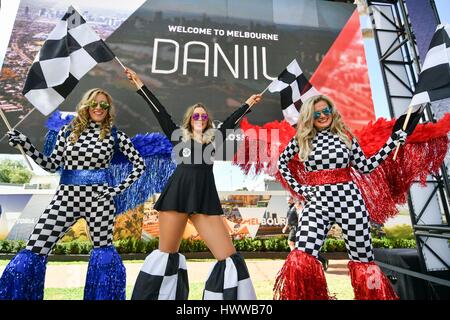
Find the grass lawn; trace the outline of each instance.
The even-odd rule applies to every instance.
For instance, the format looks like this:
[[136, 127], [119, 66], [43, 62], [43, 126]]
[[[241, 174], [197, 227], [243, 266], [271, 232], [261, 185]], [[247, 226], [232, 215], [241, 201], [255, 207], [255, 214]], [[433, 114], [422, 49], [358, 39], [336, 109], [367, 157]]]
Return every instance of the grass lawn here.
[[[44, 300], [82, 300], [84, 288], [46, 288], [44, 295]], [[258, 299], [265, 300], [271, 300], [273, 295], [272, 292], [273, 282], [269, 281], [260, 281], [254, 283], [254, 284]], [[204, 283], [190, 283], [190, 287], [189, 300], [201, 300]], [[126, 297], [128, 301], [131, 297], [133, 286], [127, 286]]]
[[[45, 288], [44, 300], [83, 300], [83, 292], [84, 288]], [[334, 294], [338, 300], [352, 300], [354, 296], [352, 291], [345, 282], [339, 279], [334, 279], [329, 285], [330, 293]], [[254, 285], [258, 300], [272, 300], [273, 296], [272, 287], [273, 289], [273, 281], [256, 281]], [[204, 283], [190, 283], [190, 287], [189, 300], [201, 300]], [[128, 301], [131, 297], [133, 286], [127, 286], [126, 297]]]
[[[327, 280], [330, 293], [335, 296], [338, 300], [353, 300], [353, 291], [350, 283], [350, 279], [346, 276], [339, 275], [339, 273], [329, 272], [331, 273], [326, 273]], [[45, 288], [44, 300], [83, 300], [84, 287], [69, 287], [67, 288]], [[271, 300], [273, 297], [273, 291], [272, 291], [275, 279], [261, 280], [253, 281], [257, 297], [260, 300]], [[189, 300], [201, 300], [204, 286], [204, 282], [190, 282]], [[83, 261], [67, 262], [55, 262], [51, 261], [47, 264], [56, 266], [65, 265], [75, 265], [86, 264], [88, 263]], [[132, 294], [133, 286], [128, 284], [126, 292], [126, 299], [130, 299]], [[216, 260], [210, 259], [206, 260], [202, 259], [190, 259], [187, 261], [198, 262], [206, 262], [210, 263]], [[142, 265], [143, 260], [137, 260], [133, 261], [125, 261], [126, 264], [137, 264]], [[9, 261], [7, 260], [0, 260], [0, 270], [4, 268]], [[252, 261], [255, 259], [250, 259], [247, 261]]]

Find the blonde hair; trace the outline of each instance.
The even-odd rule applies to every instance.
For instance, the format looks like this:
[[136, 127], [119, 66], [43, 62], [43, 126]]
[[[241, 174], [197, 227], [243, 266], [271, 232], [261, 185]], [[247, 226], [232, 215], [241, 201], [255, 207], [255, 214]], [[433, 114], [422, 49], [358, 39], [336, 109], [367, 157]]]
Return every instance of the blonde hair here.
[[353, 136], [350, 130], [345, 125], [339, 113], [335, 107], [333, 101], [328, 97], [324, 95], [320, 95], [309, 98], [301, 107], [297, 126], [297, 131], [296, 136], [299, 147], [299, 157], [301, 161], [306, 161], [312, 149], [312, 141], [318, 131], [314, 125], [314, 111], [315, 113], [314, 105], [319, 102], [322, 101], [326, 102], [332, 109], [332, 121], [330, 127], [331, 133], [338, 135], [348, 148], [351, 149], [352, 144], [351, 140]]
[[214, 137], [214, 131], [209, 129], [213, 129], [212, 120], [210, 114], [206, 107], [201, 103], [196, 103], [188, 108], [184, 114], [183, 121], [181, 127], [183, 131], [183, 135], [182, 140], [185, 142], [191, 139], [195, 139], [192, 126], [191, 125], [191, 119], [193, 115], [196, 108], [203, 108], [208, 116], [207, 124], [203, 132], [202, 141], [197, 141], [200, 143], [208, 143], [212, 141]]
[[99, 138], [102, 140], [110, 133], [115, 117], [115, 109], [112, 103], [112, 98], [105, 90], [98, 88], [94, 88], [87, 91], [83, 96], [76, 109], [77, 115], [72, 121], [70, 125], [72, 129], [72, 132], [70, 136], [70, 141], [73, 145], [77, 141], [81, 134], [89, 125], [90, 119], [89, 110], [89, 106], [88, 102], [96, 98], [100, 94], [104, 94], [110, 106], [104, 119], [101, 124], [100, 134]]

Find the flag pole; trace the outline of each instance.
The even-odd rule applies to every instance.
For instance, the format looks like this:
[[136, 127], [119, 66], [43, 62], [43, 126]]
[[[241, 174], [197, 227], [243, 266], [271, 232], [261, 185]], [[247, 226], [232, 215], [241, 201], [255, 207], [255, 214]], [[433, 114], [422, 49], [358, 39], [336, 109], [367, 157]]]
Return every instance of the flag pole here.
[[260, 93], [261, 97], [269, 88], [272, 83], [272, 82]]
[[[141, 86], [139, 89], [143, 94], [144, 94], [146, 98], [153, 106], [157, 111], [158, 113], [159, 111], [159, 109], [158, 109], [147, 95], [144, 90], [143, 91]], [[115, 56], [116, 61], [121, 65], [124, 70], [126, 70], [127, 69], [123, 63], [121, 62], [119, 58]], [[132, 79], [136, 86], [139, 87], [137, 83], [134, 79]]]
[[[236, 125], [241, 119], [250, 109], [253, 105], [250, 105], [247, 109], [245, 113], [238, 119], [235, 122]], [[272, 82], [258, 95], [261, 95], [262, 96], [268, 89], [272, 83]]]
[[[31, 113], [35, 110], [35, 107], [34, 107], [25, 115], [26, 116], [22, 118], [12, 129], [16, 129]], [[0, 137], [0, 142], [4, 140], [4, 139], [7, 135], [5, 134], [1, 139]]]
[[[13, 130], [7, 119], [1, 107], [0, 110], [0, 114], [9, 131]], [[33, 168], [26, 155], [22, 147], [22, 146], [19, 145], [18, 147], [24, 157], [25, 160], [31, 171], [33, 171]]]
[[[412, 113], [413, 107], [411, 106], [409, 106], [408, 111], [403, 125], [403, 129], [405, 132], [411, 115]], [[394, 154], [393, 159], [395, 162], [399, 149], [400, 149], [400, 145], [397, 145], [396, 150]]]

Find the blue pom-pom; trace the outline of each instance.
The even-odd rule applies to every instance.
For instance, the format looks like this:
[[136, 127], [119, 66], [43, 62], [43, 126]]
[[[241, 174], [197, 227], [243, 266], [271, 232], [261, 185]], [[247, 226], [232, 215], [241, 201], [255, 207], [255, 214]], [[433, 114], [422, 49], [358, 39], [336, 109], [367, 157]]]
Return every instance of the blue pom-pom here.
[[126, 271], [120, 256], [117, 252], [113, 245], [104, 247], [94, 248], [91, 254], [86, 279], [86, 283], [84, 291], [84, 300], [125, 300], [126, 294]]
[[[172, 150], [172, 145], [168, 138], [164, 135], [160, 133], [148, 133], [144, 134], [138, 134], [130, 139], [134, 146], [144, 159], [150, 157], [170, 157]], [[120, 152], [116, 152], [111, 162], [113, 164], [122, 164], [129, 163], [129, 160]]]
[[[133, 209], [147, 201], [149, 197], [156, 193], [160, 193], [173, 173], [176, 167], [176, 165], [170, 157], [166, 155], [162, 156], [156, 155], [144, 157], [146, 169], [142, 176], [129, 187], [120, 194], [114, 197], [116, 211], [116, 215], [122, 214], [131, 209]], [[112, 185], [114, 186], [122, 182], [129, 174], [133, 168], [131, 162], [126, 163], [112, 164], [110, 169], [112, 174]]]
[[53, 130], [49, 130], [51, 131], [48, 131], [45, 138], [43, 154], [48, 157], [49, 156], [50, 156], [53, 151], [55, 147], [58, 133], [58, 131]]
[[42, 300], [44, 292], [44, 285], [47, 259], [47, 255], [39, 255], [29, 250], [23, 249], [10, 261], [6, 267], [0, 280], [0, 300]]
[[73, 115], [68, 115], [64, 117], [59, 110], [57, 110], [51, 114], [47, 120], [46, 125], [49, 130], [46, 135], [44, 145], [44, 150], [43, 152], [45, 156], [50, 156], [54, 149], [56, 142], [58, 133], [63, 126], [69, 124], [74, 117]]
[[53, 130], [57, 132], [65, 125], [69, 124], [72, 120], [74, 117], [73, 115], [69, 115], [63, 116], [61, 112], [57, 110], [51, 114], [47, 120], [46, 125], [49, 130]]

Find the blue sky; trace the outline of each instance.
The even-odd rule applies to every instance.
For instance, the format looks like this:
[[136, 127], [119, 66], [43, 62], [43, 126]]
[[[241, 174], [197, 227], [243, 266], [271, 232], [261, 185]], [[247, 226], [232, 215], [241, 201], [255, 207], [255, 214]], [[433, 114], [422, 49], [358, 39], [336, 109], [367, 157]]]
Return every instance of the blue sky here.
[[435, 0], [436, 6], [440, 17], [441, 23], [447, 22], [448, 24], [450, 21], [450, 1], [448, 0]]

